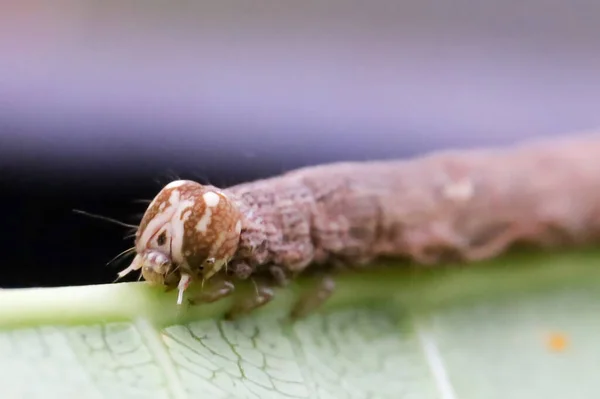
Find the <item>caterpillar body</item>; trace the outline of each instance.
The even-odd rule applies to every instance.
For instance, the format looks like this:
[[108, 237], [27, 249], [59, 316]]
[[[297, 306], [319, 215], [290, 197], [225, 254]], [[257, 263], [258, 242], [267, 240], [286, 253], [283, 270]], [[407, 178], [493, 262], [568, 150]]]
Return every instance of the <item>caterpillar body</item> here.
[[[216, 295], [205, 300], [214, 300], [232, 293], [232, 280], [259, 276], [264, 283], [249, 310], [268, 302], [272, 296], [269, 286], [281, 286], [309, 268], [366, 267], [379, 257], [403, 257], [428, 266], [451, 260], [474, 261], [496, 256], [518, 241], [545, 246], [586, 243], [600, 238], [600, 135], [592, 134], [570, 138], [530, 142], [507, 148], [441, 151], [411, 159], [336, 163], [301, 168], [281, 175], [222, 189], [188, 180], [176, 180], [166, 185], [148, 206], [137, 231], [135, 241], [136, 255], [130, 266], [121, 272], [120, 276], [139, 269], [146, 281], [180, 289], [179, 303], [187, 285], [221, 276], [225, 281]], [[331, 292], [333, 285], [329, 280], [325, 286]]]

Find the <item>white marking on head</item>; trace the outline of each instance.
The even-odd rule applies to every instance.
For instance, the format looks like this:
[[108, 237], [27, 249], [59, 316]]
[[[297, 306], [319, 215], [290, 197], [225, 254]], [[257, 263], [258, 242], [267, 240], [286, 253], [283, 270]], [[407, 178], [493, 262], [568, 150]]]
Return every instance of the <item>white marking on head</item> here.
[[168, 189], [175, 188], [179, 187], [183, 185], [188, 181], [184, 180], [176, 180], [171, 182], [164, 187], [164, 189]]
[[[185, 221], [192, 214], [190, 208], [194, 206], [194, 201], [190, 200], [181, 200], [181, 195], [180, 191], [175, 189], [171, 193], [168, 201], [161, 204], [158, 212], [148, 224], [140, 238], [137, 249], [139, 253], [150, 247], [150, 240], [160, 229], [164, 227], [170, 239], [168, 243], [170, 254], [174, 262], [180, 263], [184, 261], [184, 257], [182, 253], [183, 240], [185, 232], [184, 225]], [[179, 180], [177, 185], [181, 185]]]
[[[185, 180], [180, 180], [176, 181], [173, 181], [163, 188], [163, 190], [168, 189], [179, 187], [185, 183]], [[151, 202], [148, 207], [148, 209], [153, 207], [157, 200], [158, 196], [156, 196]], [[178, 190], [175, 190], [171, 193], [171, 197], [169, 199], [169, 203], [173, 203], [173, 193]], [[163, 203], [159, 206], [159, 210], [161, 211], [166, 207], [165, 203]]]
[[147, 248], [149, 241], [153, 235], [157, 232], [159, 228], [163, 226], [171, 220], [176, 210], [176, 205], [179, 201], [179, 191], [175, 190], [171, 193], [169, 201], [170, 204], [162, 211], [156, 214], [156, 216], [151, 220], [146, 227], [138, 242], [137, 252], [140, 253]]
[[206, 232], [211, 221], [212, 215], [212, 210], [208, 207], [207, 206], [204, 213], [198, 222], [196, 226], [196, 231], [201, 232], [199, 233], [204, 233]]
[[214, 192], [210, 191], [207, 192], [203, 194], [203, 198], [207, 207], [215, 207], [219, 204], [220, 200], [220, 199], [219, 195]]
[[180, 194], [179, 190], [173, 190], [171, 193], [171, 194], [168, 201], [171, 205], [172, 204], [176, 205], [180, 198]]
[[213, 255], [218, 251], [224, 242], [226, 240], [227, 236], [226, 232], [222, 231], [220, 233], [219, 231], [217, 238], [213, 243], [211, 249], [210, 254]]
[[235, 226], [235, 230], [236, 234], [240, 234], [241, 233], [242, 225], [242, 224], [240, 220], [238, 220]]
[[183, 222], [187, 221], [191, 215], [192, 214], [192, 210], [191, 209], [187, 209], [182, 215], [181, 217]]
[[173, 216], [170, 221], [172, 234], [171, 237], [171, 246], [173, 261], [180, 263], [184, 261], [182, 250], [185, 231], [184, 224], [185, 220], [182, 220], [182, 215], [191, 208], [195, 203], [191, 200], [185, 200], [179, 202]]

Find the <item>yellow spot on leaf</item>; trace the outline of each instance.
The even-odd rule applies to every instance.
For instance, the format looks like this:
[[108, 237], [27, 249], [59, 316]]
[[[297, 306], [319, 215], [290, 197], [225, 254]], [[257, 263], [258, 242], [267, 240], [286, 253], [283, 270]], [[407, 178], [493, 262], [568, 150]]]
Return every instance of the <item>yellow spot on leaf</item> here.
[[546, 344], [549, 350], [556, 352], [560, 352], [564, 351], [567, 347], [569, 343], [568, 338], [564, 333], [553, 332], [548, 335]]

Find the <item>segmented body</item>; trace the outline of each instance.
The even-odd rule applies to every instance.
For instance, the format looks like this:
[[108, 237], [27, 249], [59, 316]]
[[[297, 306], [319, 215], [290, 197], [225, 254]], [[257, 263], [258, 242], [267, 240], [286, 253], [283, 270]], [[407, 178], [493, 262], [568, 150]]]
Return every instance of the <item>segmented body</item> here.
[[241, 276], [279, 266], [292, 275], [303, 270], [309, 265], [338, 264], [353, 267], [368, 265], [379, 256], [408, 258], [420, 264], [432, 264], [456, 259], [469, 261], [494, 257], [518, 241], [545, 246], [589, 242], [600, 238], [600, 135], [590, 135], [576, 138], [529, 143], [518, 147], [440, 152], [409, 160], [329, 164], [301, 169], [270, 179], [238, 185], [224, 191], [236, 199], [244, 219], [239, 247], [231, 264]]
[[[149, 225], [165, 215], [163, 210], [177, 208], [179, 219], [190, 218], [184, 225], [175, 219], [170, 219], [170, 231], [182, 230], [186, 238], [179, 252], [169, 254], [176, 269], [192, 276], [192, 280], [210, 277], [223, 270], [241, 280], [256, 275], [267, 276], [280, 284], [311, 267], [364, 267], [380, 256], [407, 258], [421, 264], [433, 264], [452, 259], [475, 260], [496, 256], [515, 242], [528, 242], [544, 246], [590, 242], [600, 239], [600, 135], [592, 134], [572, 138], [535, 142], [507, 148], [446, 151], [406, 160], [337, 163], [303, 168], [274, 177], [221, 189], [187, 181], [172, 183], [158, 195], [144, 217], [137, 235], [138, 255], [154, 246], [143, 238], [159, 232], [146, 233]], [[188, 204], [188, 208], [167, 203], [174, 195]], [[218, 198], [218, 209], [208, 205], [214, 193]]]

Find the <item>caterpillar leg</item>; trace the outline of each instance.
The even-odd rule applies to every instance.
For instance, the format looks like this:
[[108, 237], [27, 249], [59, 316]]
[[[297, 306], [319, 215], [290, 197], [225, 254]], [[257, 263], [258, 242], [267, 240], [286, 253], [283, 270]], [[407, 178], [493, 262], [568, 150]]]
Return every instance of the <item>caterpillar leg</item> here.
[[269, 270], [277, 286], [281, 288], [284, 288], [288, 286], [290, 282], [290, 278], [286, 273], [282, 267], [278, 266], [271, 266]]
[[215, 283], [197, 295], [187, 300], [190, 305], [194, 305], [204, 303], [211, 303], [226, 297], [232, 295], [235, 290], [235, 286], [231, 281], [225, 280], [221, 280], [219, 281], [215, 281]]
[[255, 291], [248, 295], [245, 294], [240, 296], [233, 306], [225, 316], [226, 320], [233, 320], [241, 316], [245, 315], [262, 306], [270, 302], [274, 297], [274, 291], [269, 285], [263, 284], [257, 284]]
[[296, 303], [290, 314], [291, 320], [296, 320], [304, 317], [318, 308], [331, 296], [335, 289], [335, 282], [331, 276], [324, 276], [318, 282], [317, 286], [305, 293]]

